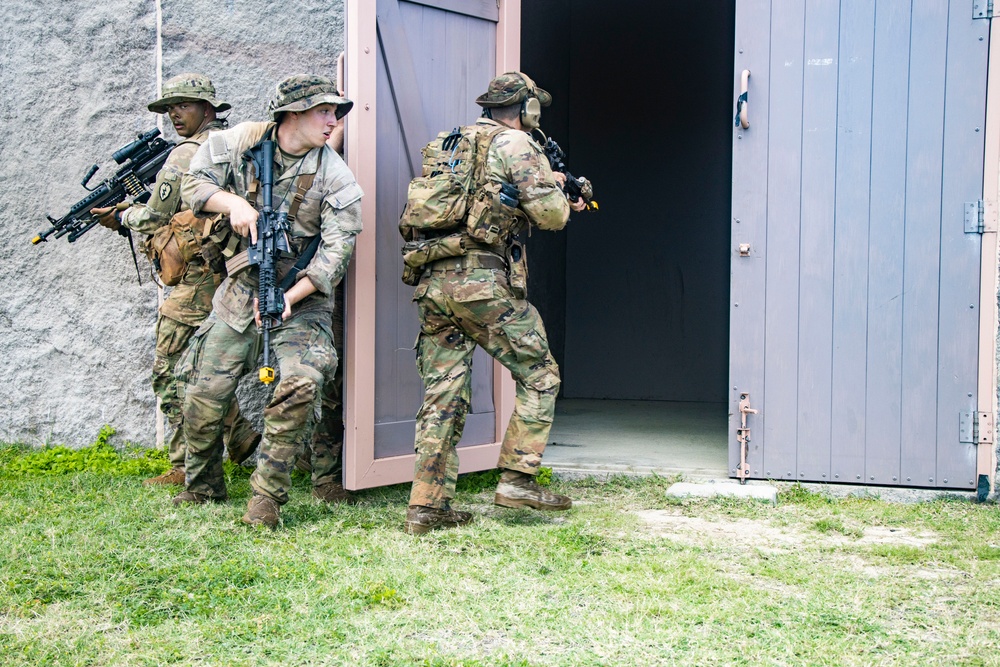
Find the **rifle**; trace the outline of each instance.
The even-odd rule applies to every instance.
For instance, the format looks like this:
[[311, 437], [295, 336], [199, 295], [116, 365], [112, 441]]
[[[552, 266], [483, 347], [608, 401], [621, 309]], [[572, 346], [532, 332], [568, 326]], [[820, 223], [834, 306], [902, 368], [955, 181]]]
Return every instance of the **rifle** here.
[[587, 205], [587, 210], [598, 210], [598, 203], [593, 200], [593, 188], [589, 180], [583, 177], [574, 177], [568, 170], [565, 163], [566, 155], [562, 148], [551, 138], [546, 136], [541, 130], [536, 130], [544, 139], [543, 150], [553, 170], [563, 173], [567, 179], [562, 190], [573, 200], [582, 198]]
[[[146, 186], [153, 182], [175, 144], [159, 138], [160, 130], [155, 128], [145, 133], [137, 134], [136, 140], [120, 148], [112, 154], [113, 161], [122, 166], [113, 175], [92, 188], [87, 185], [99, 168], [96, 164], [92, 165], [80, 183], [90, 193], [71, 206], [69, 212], [58, 219], [45, 215], [52, 226], [32, 238], [32, 244], [45, 243], [52, 234], [57, 238], [65, 236], [71, 244], [97, 224], [98, 218], [90, 213], [91, 209], [118, 205], [130, 196], [134, 202], [145, 203], [151, 194]], [[128, 239], [138, 276], [139, 272], [131, 231], [121, 226], [117, 232]]]
[[259, 380], [267, 385], [274, 381], [275, 373], [270, 364], [270, 330], [282, 325], [282, 315], [285, 308], [284, 291], [277, 281], [277, 265], [280, 258], [288, 255], [290, 250], [287, 234], [289, 230], [287, 214], [275, 212], [272, 207], [273, 170], [275, 142], [269, 139], [261, 142], [258, 149], [251, 152], [259, 177], [263, 204], [257, 220], [257, 243], [247, 249], [248, 265], [257, 265], [259, 270], [258, 287], [258, 309], [260, 316], [263, 341], [263, 363], [259, 373]]

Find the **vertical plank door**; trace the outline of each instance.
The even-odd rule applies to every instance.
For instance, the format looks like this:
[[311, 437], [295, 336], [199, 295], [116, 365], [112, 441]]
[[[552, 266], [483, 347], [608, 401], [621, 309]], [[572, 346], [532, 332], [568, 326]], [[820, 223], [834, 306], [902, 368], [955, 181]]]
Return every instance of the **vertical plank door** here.
[[[421, 148], [441, 131], [474, 122], [481, 110], [473, 101], [483, 92], [499, 67], [516, 68], [517, 50], [509, 48], [518, 38], [519, 3], [491, 0], [381, 0], [374, 2], [348, 0], [348, 92], [355, 94], [360, 119], [348, 118], [347, 161], [355, 169], [366, 192], [363, 207], [368, 213], [349, 282], [347, 350], [347, 420], [345, 478], [348, 488], [362, 488], [412, 480], [415, 415], [422, 400], [422, 385], [416, 370], [414, 345], [420, 328], [412, 299], [413, 288], [401, 283], [401, 241], [397, 226], [410, 179], [420, 173]], [[484, 351], [478, 349], [473, 360], [472, 405], [461, 443], [463, 471], [494, 467], [501, 424], [509, 414], [503, 404], [508, 393], [503, 375]]]
[[746, 476], [751, 478], [975, 490], [977, 452], [968, 420], [977, 408], [981, 234], [966, 229], [967, 210], [982, 197], [989, 21], [974, 18], [970, 2], [911, 2], [907, 0], [737, 0], [734, 100], [739, 95], [743, 72], [749, 69], [748, 128], [734, 122], [730, 364], [730, 471], [740, 477], [742, 396], [756, 412], [746, 414]]

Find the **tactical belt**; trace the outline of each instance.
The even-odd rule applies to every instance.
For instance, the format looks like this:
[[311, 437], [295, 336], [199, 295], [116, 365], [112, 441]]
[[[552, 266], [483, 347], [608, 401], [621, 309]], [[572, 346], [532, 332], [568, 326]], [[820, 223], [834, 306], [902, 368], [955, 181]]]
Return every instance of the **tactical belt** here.
[[476, 252], [460, 257], [450, 257], [434, 261], [424, 266], [424, 274], [431, 273], [441, 273], [459, 271], [478, 268], [502, 270], [507, 270], [507, 262], [501, 257], [491, 253], [482, 253]]

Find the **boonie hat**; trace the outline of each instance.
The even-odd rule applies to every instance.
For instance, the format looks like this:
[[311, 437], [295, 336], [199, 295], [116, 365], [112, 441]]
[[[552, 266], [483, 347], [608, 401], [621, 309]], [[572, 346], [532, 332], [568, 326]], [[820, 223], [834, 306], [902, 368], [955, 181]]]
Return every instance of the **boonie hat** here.
[[161, 98], [149, 104], [148, 108], [151, 112], [160, 113], [166, 113], [168, 105], [184, 101], [196, 100], [207, 101], [217, 111], [225, 111], [231, 108], [230, 104], [216, 99], [216, 90], [210, 79], [202, 74], [194, 73], [184, 73], [171, 78], [163, 84]]
[[484, 108], [492, 108], [512, 105], [520, 102], [533, 93], [543, 107], [550, 106], [552, 99], [551, 94], [535, 85], [533, 80], [521, 72], [507, 72], [496, 77], [490, 82], [487, 92], [479, 96], [474, 102]]
[[354, 103], [349, 99], [340, 95], [335, 82], [328, 78], [315, 75], [296, 75], [287, 78], [278, 83], [274, 96], [268, 104], [268, 113], [273, 121], [277, 114], [284, 112], [301, 112], [325, 103], [337, 105], [336, 115], [338, 119], [343, 118], [351, 109]]

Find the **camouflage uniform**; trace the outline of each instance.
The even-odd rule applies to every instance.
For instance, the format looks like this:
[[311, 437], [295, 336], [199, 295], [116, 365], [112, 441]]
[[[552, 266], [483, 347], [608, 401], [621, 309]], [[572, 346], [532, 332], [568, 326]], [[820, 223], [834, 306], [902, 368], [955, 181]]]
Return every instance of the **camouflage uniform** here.
[[[298, 175], [316, 174], [312, 186], [307, 191], [290, 230], [290, 241], [298, 253], [315, 234], [322, 238], [318, 251], [297, 279], [308, 277], [318, 290], [294, 305], [291, 317], [272, 332], [271, 342], [281, 377], [264, 412], [265, 430], [251, 484], [256, 498], [261, 495], [279, 504], [287, 503], [291, 469], [313, 435], [314, 414], [320, 409], [322, 386], [333, 377], [338, 361], [332, 334], [333, 290], [343, 277], [361, 227], [360, 188], [341, 157], [326, 145], [295, 158], [275, 152], [274, 211], [288, 213]], [[190, 353], [183, 362], [189, 375], [184, 406], [185, 419], [187, 491], [213, 500], [227, 497], [221, 469], [221, 452], [216, 443], [227, 404], [233, 398], [239, 378], [255, 365], [263, 340], [255, 327], [253, 301], [257, 292], [257, 270], [252, 268], [230, 277], [217, 297], [213, 314], [197, 333]], [[275, 132], [275, 123], [243, 123], [231, 129], [212, 134], [193, 159], [182, 187], [183, 198], [197, 214], [212, 195], [224, 189], [246, 198], [254, 179], [252, 165], [244, 153]], [[294, 99], [294, 103], [276, 107], [272, 101], [272, 116], [283, 111], [304, 111], [323, 102], [338, 104], [338, 116], [350, 109], [350, 101], [327, 93], [306, 94], [316, 88], [325, 91], [328, 80], [315, 77], [294, 77], [279, 84], [278, 99]], [[295, 260], [286, 260], [278, 267], [281, 275]]]
[[[173, 429], [173, 434], [168, 446], [169, 459], [174, 470], [183, 469], [185, 454], [182, 432], [182, 404], [174, 371], [178, 359], [187, 346], [193, 334], [211, 312], [213, 296], [220, 280], [199, 256], [190, 262], [180, 282], [174, 286], [160, 308], [156, 326], [156, 345], [152, 376], [152, 386]], [[149, 235], [170, 222], [173, 215], [187, 208], [181, 200], [181, 180], [197, 150], [211, 131], [225, 129], [223, 121], [213, 121], [200, 132], [182, 140], [171, 152], [158, 174], [148, 204], [136, 204], [121, 213], [120, 223], [133, 231]], [[176, 76], [164, 83], [162, 97], [147, 106], [151, 112], [167, 113], [167, 105], [185, 101], [207, 101], [218, 111], [225, 111], [231, 108], [229, 104], [215, 99], [215, 87], [204, 75], [188, 73]], [[231, 452], [251, 449], [259, 435], [240, 414], [237, 402], [233, 401], [227, 413], [224, 441]]]
[[[343, 476], [342, 454], [344, 431], [342, 390], [343, 384], [343, 363], [337, 363], [333, 377], [324, 384], [321, 393], [321, 413], [317, 422], [313, 439], [310, 445], [308, 456], [303, 457], [300, 468], [311, 473], [311, 479], [315, 489], [330, 483], [341, 485]], [[333, 313], [332, 330], [337, 358], [343, 359], [344, 303], [343, 282], [335, 288], [335, 307]]]
[[[505, 266], [505, 245], [489, 247], [474, 243], [468, 255], [428, 263], [413, 297], [418, 307], [421, 329], [417, 344], [417, 366], [425, 387], [424, 401], [416, 417], [415, 470], [409, 505], [447, 510], [454, 495], [458, 469], [457, 444], [460, 440], [471, 397], [471, 360], [477, 344], [511, 371], [516, 383], [515, 407], [502, 444], [498, 467], [508, 470], [537, 475], [552, 423], [560, 378], [557, 365], [550, 352], [545, 331], [537, 310], [525, 298], [525, 292], [512, 289]], [[544, 230], [562, 230], [571, 210], [540, 147], [526, 132], [510, 128], [496, 135], [488, 150], [489, 179], [517, 186], [521, 210], [532, 224]], [[490, 85], [491, 96], [505, 99], [502, 76]], [[542, 106], [552, 99], [543, 90], [537, 89]], [[483, 117], [476, 122], [492, 128], [500, 124]], [[459, 513], [465, 521], [445, 518], [447, 524], [467, 523], [466, 513]]]

